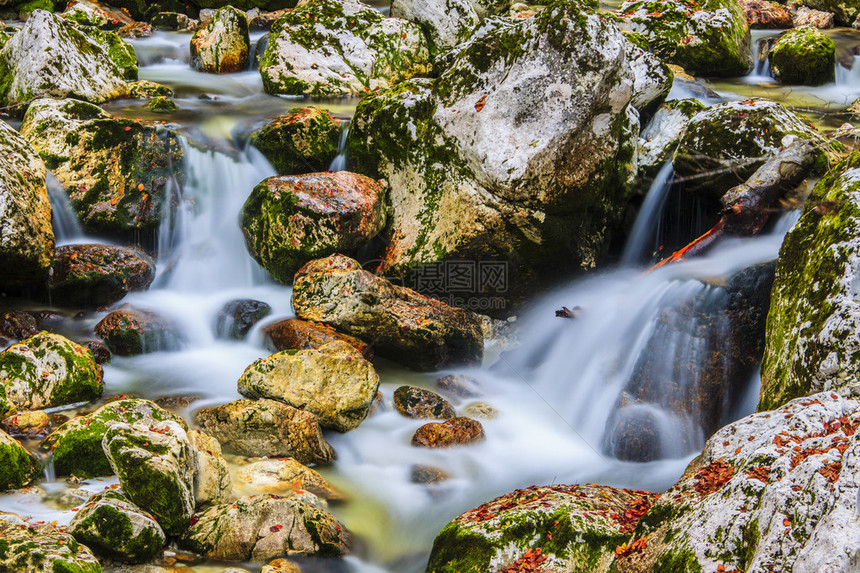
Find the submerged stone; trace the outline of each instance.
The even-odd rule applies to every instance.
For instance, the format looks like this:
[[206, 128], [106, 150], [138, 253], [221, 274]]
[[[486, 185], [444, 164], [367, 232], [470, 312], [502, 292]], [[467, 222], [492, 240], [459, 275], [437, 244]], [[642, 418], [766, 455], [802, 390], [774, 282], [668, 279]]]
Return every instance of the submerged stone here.
[[111, 475], [112, 470], [101, 445], [102, 439], [109, 427], [117, 423], [138, 423], [152, 425], [169, 419], [185, 427], [185, 423], [183, 419], [148, 400], [136, 398], [114, 401], [109, 403], [92, 413], [81, 416], [67, 422], [58, 428], [43, 442], [42, 446], [51, 450], [56, 474], [62, 476], [74, 475], [80, 478], [88, 478]]
[[248, 18], [245, 13], [231, 6], [227, 6], [218, 10], [212, 19], [203, 27], [197, 30], [191, 40], [191, 66], [195, 69], [209, 73], [231, 73], [245, 71], [248, 65], [250, 46], [248, 27]]
[[428, 73], [431, 68], [430, 55], [426, 40], [417, 24], [396, 18], [386, 18], [376, 10], [355, 0], [312, 0], [282, 15], [271, 28], [268, 44], [260, 62], [260, 70], [266, 92], [275, 95], [307, 95], [315, 97], [362, 94], [366, 91], [386, 88], [400, 80]]
[[253, 462], [244, 466], [236, 473], [238, 485], [245, 491], [256, 494], [271, 493], [279, 495], [288, 495], [298, 491], [306, 491], [328, 501], [338, 501], [346, 499], [345, 495], [330, 484], [316, 471], [300, 463], [294, 459], [287, 457]]
[[68, 527], [68, 531], [80, 542], [104, 557], [130, 563], [142, 563], [154, 556], [166, 542], [166, 536], [154, 517], [141, 509], [118, 492], [111, 490], [95, 495], [77, 512]]
[[229, 301], [219, 312], [216, 317], [215, 331], [217, 336], [224, 338], [239, 340], [243, 339], [255, 324], [270, 314], [272, 310], [270, 305], [260, 301], [245, 299]]
[[95, 334], [102, 338], [112, 353], [121, 356], [129, 356], [166, 350], [174, 350], [180, 346], [182, 338], [170, 323], [155, 313], [139, 309], [135, 309], [127, 306], [122, 309], [113, 311], [96, 324], [94, 330]]
[[395, 360], [408, 367], [420, 370], [432, 370], [455, 364], [478, 364], [483, 356], [483, 334], [479, 320], [475, 314], [423, 296], [410, 289], [394, 285], [386, 280], [362, 269], [357, 261], [341, 255], [336, 255], [329, 258], [312, 261], [300, 269], [295, 278], [292, 300], [295, 311], [300, 318], [326, 323], [360, 338], [372, 341], [378, 354]]
[[95, 400], [101, 396], [103, 389], [102, 368], [95, 361], [90, 350], [59, 335], [44, 331], [11, 346], [0, 354], [0, 385], [3, 389], [5, 401], [20, 409], [39, 409]]
[[122, 48], [114, 42], [104, 43], [109, 33], [122, 43], [116, 35], [96, 29], [84, 30], [45, 10], [37, 10], [31, 14], [23, 28], [8, 41], [0, 52], [0, 104], [5, 105], [19, 104], [41, 97], [72, 97], [98, 103], [124, 96], [126, 92], [127, 67], [114, 61], [118, 56], [122, 61], [130, 47]]
[[45, 181], [46, 173], [45, 164], [28, 141], [5, 122], [0, 121], [0, 220], [2, 224], [0, 231], [0, 287], [40, 282], [45, 278], [53, 258], [54, 244], [54, 235], [51, 222], [52, 210]]
[[71, 99], [58, 100], [42, 99], [31, 103], [20, 132], [33, 144], [64, 188], [83, 228], [91, 232], [124, 237], [133, 237], [144, 231], [155, 231], [161, 223], [165, 203], [177, 200], [174, 195], [183, 179], [182, 161], [183, 153], [179, 137], [172, 132], [157, 126], [143, 124], [133, 120], [114, 118], [96, 106]]
[[412, 438], [411, 445], [429, 448], [443, 448], [458, 445], [465, 445], [484, 440], [485, 436], [482, 424], [475, 420], [464, 417], [455, 417], [441, 423], [428, 423], [418, 428]]
[[329, 514], [296, 498], [271, 495], [261, 495], [241, 498], [234, 504], [215, 506], [198, 515], [197, 520], [177, 541], [180, 547], [202, 555], [209, 560], [264, 562], [287, 555], [302, 556], [339, 557], [348, 552], [349, 536], [345, 527]]
[[790, 30], [781, 36], [770, 51], [768, 57], [775, 77], [783, 84], [795, 84], [815, 86], [835, 81], [835, 69], [834, 65], [836, 46], [833, 40], [817, 29], [809, 26], [804, 26]]
[[277, 117], [251, 135], [251, 144], [263, 153], [280, 175], [297, 175], [307, 173], [326, 171], [337, 154], [340, 136], [344, 121], [334, 118], [327, 110], [311, 106], [302, 108], [298, 108]]
[[50, 280], [50, 293], [52, 302], [59, 305], [80, 308], [93, 308], [113, 303], [122, 299], [128, 292], [147, 290], [155, 275], [155, 262], [141, 250], [132, 248], [98, 244], [80, 244], [57, 247]]

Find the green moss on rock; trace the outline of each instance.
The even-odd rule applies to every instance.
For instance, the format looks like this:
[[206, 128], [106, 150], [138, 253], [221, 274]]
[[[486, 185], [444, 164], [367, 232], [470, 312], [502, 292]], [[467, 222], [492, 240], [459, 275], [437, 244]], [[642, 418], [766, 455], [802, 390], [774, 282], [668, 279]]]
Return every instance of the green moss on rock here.
[[10, 489], [20, 488], [31, 482], [39, 474], [40, 466], [20, 443], [0, 429], [0, 491]]
[[260, 129], [252, 134], [251, 142], [272, 164], [280, 175], [294, 175], [327, 170], [337, 153], [339, 140], [343, 122], [335, 118], [326, 110], [312, 106], [294, 109], [287, 113], [276, 118]]
[[803, 26], [788, 31], [779, 38], [768, 54], [768, 58], [775, 77], [783, 84], [795, 84], [815, 86], [835, 81], [835, 69], [834, 62], [836, 46], [834, 41], [819, 30], [810, 26]]

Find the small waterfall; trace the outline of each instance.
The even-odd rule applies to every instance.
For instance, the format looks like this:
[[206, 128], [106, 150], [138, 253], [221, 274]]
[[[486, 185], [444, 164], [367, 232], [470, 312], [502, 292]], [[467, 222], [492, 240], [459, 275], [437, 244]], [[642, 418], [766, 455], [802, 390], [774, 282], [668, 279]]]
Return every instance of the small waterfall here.
[[836, 85], [857, 89], [860, 89], [860, 55], [852, 55], [849, 60], [851, 64], [850, 68], [844, 66], [839, 63], [836, 64]]
[[759, 39], [755, 42], [754, 65], [752, 76], [764, 78], [771, 78], [769, 63], [769, 53], [775, 42], [775, 37], [764, 37]]
[[349, 121], [343, 120], [341, 127], [341, 131], [337, 154], [331, 163], [328, 170], [334, 172], [346, 170], [347, 152], [347, 148], [346, 144], [349, 131]]
[[657, 233], [657, 228], [674, 176], [673, 166], [670, 158], [662, 167], [656, 176], [649, 189], [641, 206], [633, 227], [627, 240], [621, 261], [623, 266], [632, 266], [640, 262], [648, 253], [649, 246], [656, 248], [655, 240]]
[[55, 237], [55, 241], [58, 246], [78, 242], [83, 238], [83, 232], [63, 186], [55, 176], [49, 170], [47, 174], [46, 183], [52, 210], [52, 224]]

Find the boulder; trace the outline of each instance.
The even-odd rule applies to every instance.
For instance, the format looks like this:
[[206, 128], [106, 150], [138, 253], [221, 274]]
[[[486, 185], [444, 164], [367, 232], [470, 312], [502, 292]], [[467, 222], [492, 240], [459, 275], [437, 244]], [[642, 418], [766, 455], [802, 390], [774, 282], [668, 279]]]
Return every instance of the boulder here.
[[663, 102], [672, 88], [674, 75], [671, 69], [658, 58], [651, 53], [629, 41], [625, 45], [626, 56], [634, 74], [633, 87], [633, 95], [630, 104], [639, 111], [641, 121], [652, 115]]
[[465, 407], [463, 412], [466, 417], [487, 420], [493, 420], [497, 418], [499, 414], [498, 410], [491, 405], [481, 402], [476, 402]]
[[396, 18], [386, 18], [378, 11], [356, 0], [311, 0], [278, 18], [270, 30], [269, 42], [259, 64], [265, 90], [272, 95], [307, 95], [315, 97], [359, 95], [367, 91], [386, 88], [400, 80], [428, 73], [431, 69], [430, 55], [426, 41], [418, 24]]
[[860, 304], [855, 295], [855, 276], [860, 260], [860, 153], [855, 152], [831, 170], [814, 188], [805, 206], [800, 220], [786, 236], [778, 259], [767, 324], [766, 345], [761, 369], [762, 383], [759, 410], [768, 410], [785, 404], [788, 400], [826, 389], [839, 389], [855, 382], [855, 373], [860, 365], [860, 342], [857, 333], [860, 328]]
[[349, 537], [345, 527], [328, 513], [294, 498], [271, 495], [261, 495], [241, 498], [234, 504], [215, 506], [198, 515], [197, 520], [178, 540], [179, 547], [203, 555], [207, 560], [265, 562], [288, 555], [301, 556], [339, 557], [348, 552]]
[[671, 158], [682, 135], [693, 116], [706, 109], [705, 105], [695, 99], [681, 99], [669, 101], [663, 104], [658, 108], [650, 120], [643, 128], [639, 136], [638, 149], [639, 167], [641, 175], [654, 178], [664, 163]]
[[112, 469], [102, 448], [102, 439], [109, 427], [117, 423], [153, 425], [169, 420], [184, 426], [185, 422], [178, 416], [145, 399], [131, 398], [110, 402], [94, 412], [72, 419], [58, 428], [41, 445], [52, 452], [55, 471], [60, 476], [74, 475], [80, 478], [88, 478], [111, 475]]
[[[28, 484], [39, 474], [40, 466], [24, 447], [16, 440], [0, 429], [0, 491], [21, 488]], [[0, 557], [0, 563], [2, 563], [2, 557]]]
[[670, 571], [684, 573], [704, 571], [807, 571], [852, 572], [860, 555], [860, 534], [855, 527], [858, 487], [853, 470], [858, 462], [857, 431], [860, 426], [860, 403], [855, 396], [827, 392], [795, 400], [774, 411], [754, 414], [722, 428], [709, 439], [702, 454], [693, 461], [678, 482], [650, 506], [633, 533], [644, 549], [628, 557], [618, 571]]
[[68, 527], [68, 531], [75, 539], [103, 557], [130, 563], [142, 563], [153, 557], [166, 542], [166, 536], [155, 518], [131, 502], [118, 491], [110, 490], [93, 496], [75, 515]]
[[786, 29], [792, 27], [792, 13], [786, 6], [767, 0], [738, 0], [740, 5], [744, 12], [748, 24], [751, 29]]
[[309, 106], [302, 108], [297, 108], [277, 117], [251, 135], [251, 144], [262, 152], [280, 175], [298, 175], [308, 173], [326, 171], [337, 154], [339, 141], [344, 122], [332, 116], [327, 110], [313, 106]]
[[637, 0], [624, 2], [616, 13], [631, 31], [644, 37], [651, 51], [666, 62], [679, 65], [693, 75], [718, 76], [733, 76], [744, 75], [752, 69], [752, 55], [750, 51], [750, 32], [744, 12], [737, 0], [706, 0], [700, 3], [693, 0]]
[[799, 6], [792, 16], [792, 23], [793, 27], [810, 26], [820, 29], [828, 29], [834, 27], [834, 13], [808, 8], [804, 6]]
[[673, 159], [676, 175], [685, 179], [685, 190], [716, 200], [731, 188], [743, 182], [770, 157], [794, 138], [820, 140], [818, 132], [781, 104], [765, 100], [751, 99], [715, 105], [698, 113], [691, 119], [684, 132], [674, 154]]
[[81, 342], [81, 345], [85, 347], [91, 351], [97, 364], [103, 365], [109, 363], [111, 359], [111, 352], [103, 342], [99, 340], [86, 340]]
[[56, 249], [50, 280], [50, 296], [53, 304], [77, 308], [93, 308], [117, 302], [130, 292], [146, 290], [155, 278], [155, 261], [142, 251], [134, 248], [97, 244], [62, 245]]
[[155, 231], [160, 223], [166, 201], [176, 201], [170, 190], [182, 182], [182, 145], [178, 136], [160, 127], [126, 119], [116, 119], [94, 105], [71, 99], [60, 100], [42, 99], [31, 103], [20, 131], [34, 146], [65, 189], [72, 206], [85, 230], [95, 233], [132, 238], [143, 231]]
[[32, 313], [16, 310], [10, 310], [0, 313], [0, 336], [16, 340], [22, 340], [30, 337], [38, 333], [40, 329], [38, 322]]
[[276, 351], [293, 350], [316, 349], [326, 344], [337, 341], [343, 341], [357, 349], [366, 359], [371, 359], [373, 355], [373, 350], [368, 344], [357, 338], [338, 332], [328, 325], [296, 319], [287, 319], [266, 325], [262, 330], [267, 346]]
[[782, 84], [818, 85], [833, 82], [835, 78], [835, 42], [816, 28], [809, 26], [803, 26], [788, 31], [779, 38], [769, 53], [768, 58], [774, 75]]
[[196, 507], [201, 507], [226, 502], [232, 493], [232, 483], [231, 478], [226, 460], [222, 457], [220, 444], [216, 439], [198, 430], [189, 430], [187, 434], [194, 456], [194, 475], [193, 490]]
[[161, 11], [151, 17], [150, 22], [154, 29], [164, 31], [179, 31], [181, 32], [193, 30], [197, 22], [191, 18], [187, 14], [171, 11]]
[[473, 31], [480, 23], [482, 19], [478, 14], [473, 2], [465, 0], [392, 0], [390, 13], [392, 17], [400, 18], [418, 23], [430, 41], [430, 48], [433, 53], [443, 52], [469, 39]]
[[274, 400], [239, 400], [220, 406], [202, 409], [195, 415], [195, 422], [203, 431], [217, 439], [225, 451], [239, 455], [252, 457], [267, 456], [290, 456], [304, 464], [328, 464], [335, 459], [334, 450], [325, 440], [316, 417], [309, 412], [303, 411]]
[[428, 423], [418, 428], [412, 438], [411, 445], [429, 448], [443, 448], [458, 445], [465, 445], [484, 440], [485, 436], [482, 424], [478, 421], [463, 417], [455, 417], [441, 423]]
[[242, 340], [256, 323], [270, 314], [272, 310], [270, 305], [260, 301], [244, 299], [230, 301], [217, 313], [215, 330], [217, 337], [238, 340]]
[[146, 80], [139, 80], [128, 84], [128, 98], [145, 99], [152, 98], [161, 96], [166, 97], [173, 97], [174, 91], [167, 86]]
[[618, 548], [628, 541], [638, 518], [654, 501], [654, 494], [593, 485], [553, 485], [541, 487], [533, 486], [507, 494], [458, 516], [441, 531], [434, 542], [427, 569], [428, 573], [511, 571], [587, 571], [591, 573], [605, 573], [609, 571]]
[[89, 548], [77, 542], [73, 536], [60, 531], [46, 532], [35, 530], [29, 525], [16, 525], [0, 519], [0, 558], [0, 570], [12, 572], [43, 573], [57, 573], [61, 572], [78, 573], [102, 573], [102, 567]]
[[117, 45], [110, 46], [103, 43], [106, 34], [95, 28], [85, 30], [47, 11], [37, 10], [31, 14], [23, 28], [8, 41], [0, 52], [0, 105], [20, 104], [39, 97], [72, 97], [98, 103], [125, 96], [126, 90], [127, 70], [115, 61], [110, 52], [112, 46], [117, 52]]
[[168, 97], [162, 96], [156, 96], [150, 100], [146, 107], [151, 111], [155, 113], [169, 113], [179, 109], [179, 107], [173, 100]]
[[121, 356], [132, 356], [140, 354], [168, 350], [174, 350], [180, 346], [181, 337], [170, 323], [161, 317], [151, 312], [126, 306], [123, 309], [112, 311], [101, 320], [94, 328], [95, 334], [102, 338], [112, 353]]
[[617, 28], [586, 7], [560, 1], [527, 20], [495, 26], [450, 53], [439, 79], [404, 81], [390, 90], [363, 98], [356, 109], [347, 140], [351, 169], [387, 181], [391, 216], [382, 270], [385, 274], [416, 272], [440, 261], [463, 260], [510, 272], [505, 285], [488, 280], [489, 273], [475, 277], [471, 292], [481, 294], [531, 292], [546, 280], [557, 280], [559, 274], [592, 267], [605, 251], [614, 228], [618, 225], [635, 176], [635, 136], [640, 128], [633, 106], [635, 74], [626, 55], [628, 42]]
[[122, 38], [133, 38], [135, 39], [147, 37], [151, 37], [154, 32], [152, 27], [149, 23], [143, 22], [134, 22], [134, 23], [123, 26], [115, 30], [115, 33]]
[[292, 301], [296, 314], [303, 319], [327, 323], [350, 334], [372, 342], [378, 354], [419, 370], [433, 370], [452, 364], [479, 364], [483, 356], [483, 341], [480, 323], [476, 316], [472, 313], [423, 296], [410, 289], [394, 285], [384, 279], [362, 269], [358, 261], [339, 255], [310, 262], [297, 273], [293, 288]]
[[835, 23], [845, 26], [852, 26], [860, 15], [860, 6], [852, 2], [841, 2], [837, 0], [789, 0], [788, 4], [793, 7], [798, 7], [798, 13], [802, 7], [810, 8], [821, 12], [832, 13], [835, 19]]
[[43, 331], [7, 348], [0, 355], [0, 403], [10, 403], [19, 409], [39, 409], [95, 400], [101, 396], [103, 389], [103, 374], [101, 366], [96, 363], [90, 350], [59, 335]]
[[246, 70], [248, 66], [250, 46], [248, 27], [248, 18], [245, 13], [231, 6], [227, 6], [218, 10], [212, 20], [195, 32], [191, 40], [191, 66], [199, 71], [210, 73], [232, 73]]
[[185, 531], [191, 522], [195, 507], [193, 479], [195, 466], [194, 452], [184, 429], [174, 421], [163, 421], [152, 425], [116, 423], [110, 426], [105, 433], [102, 442], [103, 450], [127, 497], [142, 509], [152, 514], [166, 534], [175, 535]]
[[99, 44], [106, 50], [109, 57], [118, 68], [123, 78], [127, 81], [136, 81], [138, 77], [137, 57], [134, 48], [113, 32], [87, 26], [77, 27], [93, 41]]
[[39, 282], [45, 279], [54, 254], [54, 235], [51, 221], [52, 211], [46, 184], [46, 167], [36, 151], [27, 140], [5, 122], [0, 121], [0, 222], [0, 286], [12, 286]]
[[217, 9], [230, 5], [242, 10], [251, 10], [255, 8], [262, 10], [273, 11], [277, 11], [295, 7], [297, 3], [296, 0], [196, 0], [196, 4], [202, 9]]
[[272, 493], [286, 496], [298, 491], [307, 491], [322, 499], [330, 501], [340, 501], [346, 499], [345, 495], [330, 484], [316, 471], [305, 466], [292, 458], [278, 458], [254, 462], [241, 467], [236, 476], [237, 485], [244, 491], [255, 494]]
[[315, 349], [282, 351], [256, 361], [248, 367], [238, 381], [238, 393], [250, 398], [265, 398], [277, 400], [314, 414], [322, 427], [344, 432], [355, 429], [366, 418], [379, 385], [379, 377], [371, 363], [364, 359], [360, 351], [343, 341], [335, 341]]
[[344, 171], [330, 173], [315, 173], [297, 176], [277, 176], [268, 178], [255, 187], [244, 204], [240, 217], [243, 234], [250, 254], [277, 280], [285, 284], [291, 284], [296, 271], [308, 261], [341, 252], [350, 254], [366, 244], [381, 231], [385, 221], [383, 210], [384, 192], [379, 183], [368, 177]]
[[67, 21], [78, 24], [112, 30], [120, 27], [135, 24], [130, 16], [124, 12], [108, 7], [103, 6], [98, 2], [91, 0], [75, 0], [68, 3], [68, 7], [63, 12], [61, 17]]
[[456, 413], [452, 405], [439, 395], [427, 390], [410, 386], [401, 386], [394, 391], [394, 405], [398, 412], [410, 418], [425, 419], [448, 419], [456, 417]]

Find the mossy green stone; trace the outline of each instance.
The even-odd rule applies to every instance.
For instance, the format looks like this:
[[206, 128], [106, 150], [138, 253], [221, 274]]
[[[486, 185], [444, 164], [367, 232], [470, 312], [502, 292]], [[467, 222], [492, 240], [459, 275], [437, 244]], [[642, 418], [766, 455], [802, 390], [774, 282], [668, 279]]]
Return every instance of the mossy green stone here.
[[159, 113], [165, 113], [174, 111], [180, 108], [178, 106], [173, 100], [168, 97], [162, 96], [156, 96], [151, 100], [147, 106], [151, 111]]
[[310, 106], [303, 108], [297, 108], [275, 119], [252, 135], [251, 143], [269, 160], [280, 175], [294, 175], [327, 170], [337, 153], [341, 130], [341, 121], [337, 120], [326, 110]]
[[784, 84], [816, 86], [835, 81], [835, 68], [834, 64], [836, 47], [834, 41], [819, 30], [810, 26], [803, 26], [788, 31], [779, 38], [768, 54], [770, 64], [776, 78]]
[[34, 459], [20, 443], [0, 429], [0, 491], [19, 488], [28, 484], [38, 473], [40, 468]]

